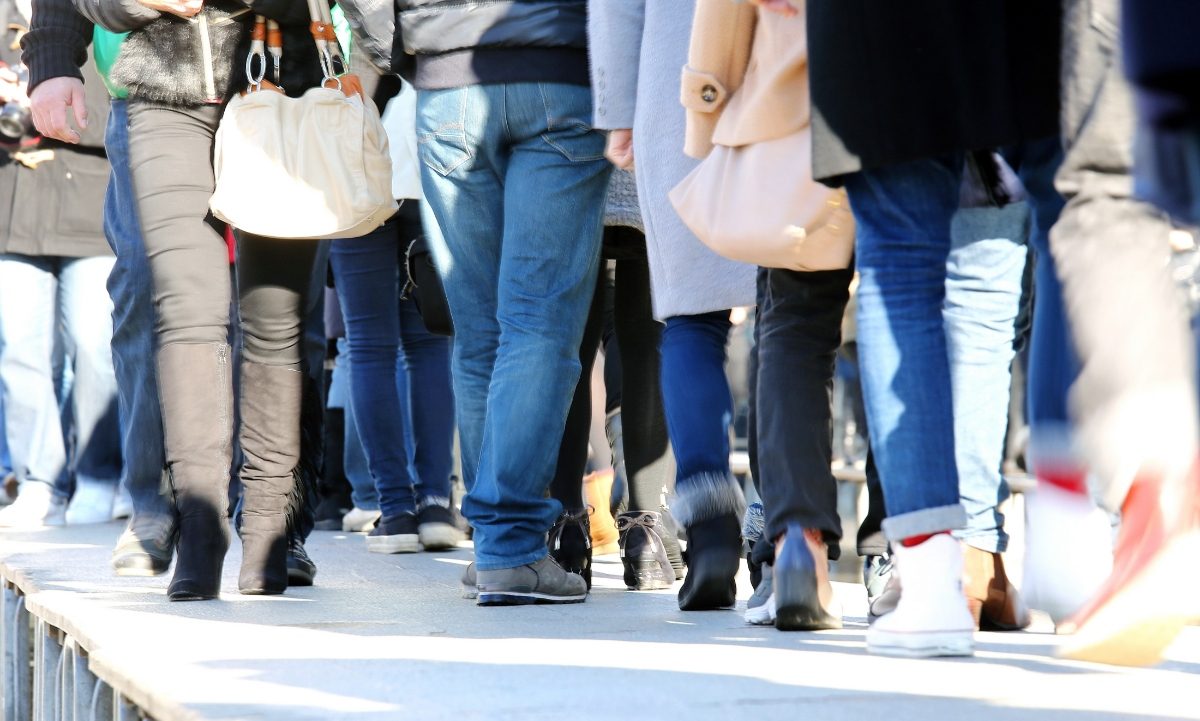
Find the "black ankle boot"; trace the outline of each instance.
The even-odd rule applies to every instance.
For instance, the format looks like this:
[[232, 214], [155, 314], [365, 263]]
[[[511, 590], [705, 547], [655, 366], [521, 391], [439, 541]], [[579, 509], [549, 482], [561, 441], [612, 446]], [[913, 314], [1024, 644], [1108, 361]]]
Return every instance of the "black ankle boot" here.
[[738, 515], [729, 514], [692, 524], [686, 528], [688, 544], [688, 572], [678, 596], [679, 609], [687, 611], [720, 609], [732, 607], [736, 601], [736, 587], [734, 578], [739, 568], [741, 557], [741, 524]]
[[207, 600], [219, 598], [223, 560], [229, 545], [228, 510], [228, 488], [233, 419], [230, 347], [224, 344], [177, 344], [162, 345], [157, 355], [164, 435], [164, 445], [170, 485], [175, 504], [177, 534], [175, 570], [168, 588], [168, 598], [173, 601]]
[[667, 554], [663, 537], [664, 529], [661, 513], [652, 511], [629, 511], [617, 517], [617, 526], [620, 536], [619, 542], [626, 586], [631, 590], [656, 590], [670, 588], [676, 580], [675, 573]]
[[245, 361], [242, 365], [241, 442], [244, 458], [241, 474], [244, 496], [240, 533], [243, 547], [243, 558], [239, 578], [239, 591], [246, 595], [274, 595], [283, 593], [288, 586], [288, 549], [295, 516], [303, 502], [301, 481], [297, 473], [300, 456], [300, 414], [303, 374], [287, 366], [271, 366]]
[[573, 513], [564, 511], [548, 534], [548, 546], [550, 554], [563, 570], [582, 575], [590, 591], [592, 580], [592, 551], [589, 518], [589, 513], [587, 509]]
[[605, 430], [611, 453], [614, 477], [610, 501], [610, 511], [614, 517], [619, 516], [627, 510], [629, 492], [623, 438], [623, 432], [621, 410], [619, 408], [606, 415]]

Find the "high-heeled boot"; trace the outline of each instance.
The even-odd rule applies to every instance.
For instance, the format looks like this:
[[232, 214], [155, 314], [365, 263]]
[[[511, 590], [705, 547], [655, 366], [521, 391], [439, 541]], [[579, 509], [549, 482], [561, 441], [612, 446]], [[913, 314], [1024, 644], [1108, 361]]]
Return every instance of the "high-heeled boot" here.
[[286, 366], [275, 366], [243, 361], [241, 368], [241, 443], [244, 459], [240, 475], [244, 494], [240, 533], [243, 546], [243, 558], [239, 578], [239, 591], [247, 595], [274, 595], [283, 593], [288, 585], [287, 557], [290, 531], [302, 500], [302, 489], [296, 476], [300, 457], [300, 414], [303, 373]]
[[219, 598], [223, 560], [230, 541], [228, 522], [228, 492], [233, 418], [230, 346], [222, 343], [199, 344], [175, 343], [162, 346], [157, 355], [166, 460], [171, 490], [174, 497], [178, 539], [176, 543], [176, 564], [167, 597], [174, 602]]

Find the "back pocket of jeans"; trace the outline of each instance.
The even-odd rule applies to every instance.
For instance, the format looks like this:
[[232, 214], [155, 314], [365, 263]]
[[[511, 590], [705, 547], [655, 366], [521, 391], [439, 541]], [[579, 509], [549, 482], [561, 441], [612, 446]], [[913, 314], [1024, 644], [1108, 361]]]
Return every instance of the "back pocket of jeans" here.
[[592, 113], [591, 90], [585, 87], [562, 84], [541, 84], [539, 87], [545, 109], [547, 130], [541, 134], [542, 139], [571, 162], [595, 162], [604, 158], [605, 138], [603, 134], [593, 129], [589, 119]]

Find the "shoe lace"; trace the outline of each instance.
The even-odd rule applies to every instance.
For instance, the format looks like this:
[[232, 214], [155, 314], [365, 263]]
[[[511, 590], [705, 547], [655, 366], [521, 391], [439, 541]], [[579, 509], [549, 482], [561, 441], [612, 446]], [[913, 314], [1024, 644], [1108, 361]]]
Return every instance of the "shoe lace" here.
[[594, 508], [588, 505], [588, 508], [574, 513], [568, 512], [563, 512], [550, 531], [550, 538], [555, 551], [561, 550], [561, 542], [562, 536], [568, 524], [577, 526], [581, 532], [584, 539], [585, 548], [592, 549], [590, 533], [587, 523], [590, 515], [594, 512]]
[[633, 512], [622, 514], [617, 518], [617, 526], [621, 551], [623, 556], [626, 547], [629, 531], [635, 527], [639, 527], [643, 529], [649, 542], [650, 552], [657, 552], [657, 539], [660, 533], [654, 529], [662, 525], [661, 517], [659, 513], [651, 511]]

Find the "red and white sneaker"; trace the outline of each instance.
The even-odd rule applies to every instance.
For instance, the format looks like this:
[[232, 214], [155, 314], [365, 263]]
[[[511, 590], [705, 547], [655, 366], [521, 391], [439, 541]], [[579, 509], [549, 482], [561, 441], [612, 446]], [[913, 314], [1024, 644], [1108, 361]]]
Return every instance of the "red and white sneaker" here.
[[1194, 466], [1185, 474], [1170, 477], [1146, 472], [1133, 483], [1122, 508], [1122, 522], [1115, 547], [1113, 571], [1093, 598], [1067, 622], [1059, 626], [1060, 633], [1070, 633], [1059, 653], [1066, 658], [1119, 665], [1142, 666], [1156, 664], [1186, 624], [1200, 618], [1200, 577], [1188, 570], [1200, 555], [1200, 466]]

